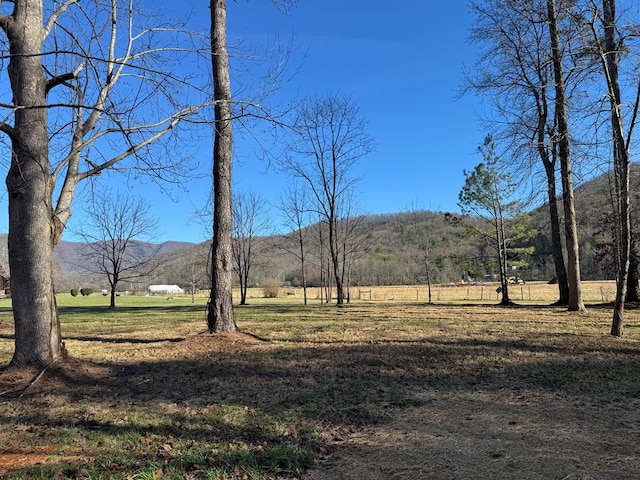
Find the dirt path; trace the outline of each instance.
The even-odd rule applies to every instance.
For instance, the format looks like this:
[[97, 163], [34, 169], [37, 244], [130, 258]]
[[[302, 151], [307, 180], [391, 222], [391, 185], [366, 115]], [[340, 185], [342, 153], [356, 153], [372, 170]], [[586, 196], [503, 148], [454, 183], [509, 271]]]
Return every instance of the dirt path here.
[[553, 393], [544, 394], [523, 392], [480, 392], [468, 394], [427, 394], [423, 396], [424, 405], [406, 410], [386, 424], [364, 430], [333, 442], [337, 454], [303, 477], [308, 480], [343, 480], [488, 479], [518, 479], [629, 480], [639, 478], [640, 450], [638, 443], [629, 445], [621, 442], [617, 429], [626, 429], [625, 438], [640, 437], [640, 405], [618, 406], [617, 419], [608, 424], [603, 422], [603, 409], [610, 408], [603, 404], [579, 402]]

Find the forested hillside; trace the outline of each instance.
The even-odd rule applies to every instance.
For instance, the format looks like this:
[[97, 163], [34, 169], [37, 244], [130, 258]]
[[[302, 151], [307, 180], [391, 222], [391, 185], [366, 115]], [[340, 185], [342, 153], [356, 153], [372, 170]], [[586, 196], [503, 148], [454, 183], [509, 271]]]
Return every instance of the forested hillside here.
[[[429, 242], [428, 260], [432, 283], [491, 280], [494, 272], [489, 260], [490, 255], [477, 240], [447, 222], [443, 212], [420, 211], [359, 217], [358, 233], [354, 248], [350, 280], [351, 285], [384, 285], [425, 283], [427, 276], [424, 251], [416, 240], [416, 231], [422, 232], [423, 239]], [[583, 184], [576, 192], [581, 256], [582, 277], [586, 280], [612, 278], [611, 261], [606, 256], [598, 261], [598, 246], [607, 240], [607, 219], [611, 213], [610, 180], [606, 174]], [[161, 245], [158, 266], [151, 275], [124, 282], [121, 289], [143, 289], [150, 283], [178, 284], [187, 290], [192, 284], [199, 288], [206, 288], [207, 280], [206, 270], [208, 251], [207, 243], [195, 244], [176, 242], [167, 242]], [[296, 239], [294, 233], [284, 236], [261, 237], [257, 239], [251, 264], [250, 284], [282, 284], [286, 282], [299, 283], [302, 277], [300, 262], [296, 256]], [[553, 277], [553, 265], [551, 260], [546, 204], [530, 213], [529, 226], [538, 232], [532, 242], [536, 252], [527, 258], [528, 266], [513, 273], [529, 281], [550, 281]], [[73, 253], [78, 251], [78, 245], [71, 242], [62, 242], [55, 250], [58, 276], [57, 283], [60, 292], [89, 283], [95, 288], [104, 288], [105, 280], [96, 275], [87, 275], [79, 265], [82, 261]], [[312, 286], [321, 284], [321, 255], [326, 266], [326, 253], [319, 246], [317, 225], [307, 228], [305, 243], [307, 283]], [[146, 244], [136, 244], [136, 248], [152, 248]], [[638, 191], [638, 182], [634, 180], [634, 191]], [[636, 167], [634, 179], [638, 177]]]

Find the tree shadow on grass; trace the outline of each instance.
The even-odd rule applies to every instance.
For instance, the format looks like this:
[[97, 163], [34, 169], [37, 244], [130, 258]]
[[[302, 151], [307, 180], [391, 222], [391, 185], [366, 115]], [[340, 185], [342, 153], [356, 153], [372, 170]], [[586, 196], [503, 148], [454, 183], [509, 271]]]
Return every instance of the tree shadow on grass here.
[[[183, 463], [183, 471], [192, 472], [202, 461], [208, 467], [219, 460], [211, 452], [211, 443], [233, 444], [293, 446], [307, 451], [331, 448], [331, 437], [314, 437], [311, 432], [320, 425], [325, 432], [339, 432], [383, 426], [402, 410], [412, 411], [442, 398], [450, 401], [451, 416], [456, 416], [456, 398], [474, 399], [479, 393], [500, 396], [512, 391], [525, 398], [557, 397], [573, 405], [594, 402], [601, 404], [636, 405], [640, 394], [640, 372], [635, 348], [606, 342], [600, 345], [581, 344], [570, 337], [559, 340], [559, 345], [544, 346], [523, 341], [426, 339], [415, 342], [383, 342], [360, 344], [311, 344], [247, 342], [239, 335], [220, 340], [204, 334], [166, 345], [157, 361], [86, 364], [72, 361], [52, 369], [45, 379], [31, 388], [22, 400], [0, 396], [0, 424], [26, 425], [38, 432], [61, 435], [60, 430], [70, 429], [82, 438], [132, 436], [139, 465], [176, 465], [178, 455], [157, 454], [170, 438], [172, 448], [187, 456], [187, 444], [208, 449], [204, 460]], [[482, 414], [498, 416], [514, 406], [507, 404], [472, 407], [486, 409]], [[56, 396], [70, 407], [62, 412], [46, 403]], [[620, 443], [630, 442], [632, 435], [619, 428]], [[501, 433], [487, 430], [487, 441]], [[149, 441], [155, 448], [139, 451]], [[130, 467], [118, 466], [121, 471], [131, 472]], [[456, 433], [461, 441], [466, 434], [462, 431]], [[540, 417], [538, 422], [554, 421]]]
[[67, 316], [111, 313], [122, 314], [126, 314], [146, 312], [162, 314], [169, 313], [200, 313], [205, 311], [205, 306], [193, 304], [187, 305], [182, 305], [168, 304], [166, 305], [151, 305], [129, 306], [118, 306], [114, 309], [110, 309], [106, 306], [66, 306], [58, 307], [58, 313]]

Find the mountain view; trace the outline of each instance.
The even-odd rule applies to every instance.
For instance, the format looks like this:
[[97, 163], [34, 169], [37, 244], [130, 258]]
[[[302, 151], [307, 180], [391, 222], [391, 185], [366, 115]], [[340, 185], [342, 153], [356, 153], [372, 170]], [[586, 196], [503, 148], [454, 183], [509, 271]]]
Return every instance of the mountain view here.
[[[361, 233], [351, 272], [351, 285], [393, 285], [426, 283], [426, 275], [423, 254], [407, 234], [409, 228], [416, 228], [427, 233], [434, 241], [431, 256], [432, 282], [447, 283], [463, 280], [480, 281], [493, 278], [493, 271], [477, 239], [465, 236], [464, 232], [448, 223], [443, 212], [420, 211], [362, 216], [359, 220]], [[194, 243], [169, 241], [159, 244], [134, 242], [131, 247], [144, 255], [157, 250], [156, 266], [150, 273], [124, 281], [119, 285], [122, 290], [145, 291], [149, 283], [177, 284], [188, 290], [193, 284], [200, 288], [207, 288], [206, 268], [209, 251], [208, 242]], [[609, 179], [607, 175], [602, 175], [586, 183], [576, 190], [582, 275], [583, 280], [608, 279], [612, 275], [606, 259], [598, 260], [597, 245], [603, 236], [599, 231], [602, 219], [611, 209]], [[257, 285], [268, 283], [287, 284], [299, 282], [302, 276], [299, 262], [295, 256], [296, 240], [292, 234], [257, 238], [251, 263], [250, 284]], [[97, 290], [107, 288], [106, 278], [87, 271], [83, 264], [81, 244], [63, 241], [54, 249], [57, 272], [56, 285], [59, 292], [87, 285]], [[547, 206], [543, 205], [530, 213], [529, 226], [538, 232], [531, 241], [536, 251], [526, 259], [527, 265], [518, 270], [517, 275], [528, 281], [550, 281], [554, 277], [547, 224]], [[320, 254], [313, 232], [316, 225], [308, 229], [308, 256], [306, 269], [308, 285], [317, 285], [321, 283]], [[6, 235], [2, 235], [0, 242], [6, 263]]]

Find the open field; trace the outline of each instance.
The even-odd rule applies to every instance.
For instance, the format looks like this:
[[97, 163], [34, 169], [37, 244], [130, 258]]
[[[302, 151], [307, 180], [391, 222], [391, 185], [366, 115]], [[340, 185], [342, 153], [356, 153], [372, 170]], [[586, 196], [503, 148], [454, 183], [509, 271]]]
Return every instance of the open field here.
[[[104, 297], [75, 298], [59, 296], [63, 332], [70, 359], [49, 369], [29, 387], [39, 371], [0, 370], [0, 478], [23, 479], [103, 478], [126, 479], [403, 479], [637, 479], [640, 453], [640, 310], [627, 310], [625, 338], [608, 337], [611, 308], [592, 306], [586, 314], [570, 314], [558, 308], [538, 305], [503, 308], [490, 305], [450, 304], [430, 305], [408, 301], [359, 301], [340, 309], [316, 304], [304, 308], [298, 298], [256, 300], [236, 310], [238, 324], [244, 333], [216, 336], [204, 333], [204, 299], [170, 298], [120, 297], [120, 309], [109, 313]], [[0, 299], [0, 365], [6, 366], [11, 357], [13, 328], [8, 301]]]
[[[491, 304], [499, 301], [500, 297], [496, 290], [500, 283], [445, 285], [436, 284], [432, 286], [431, 297], [433, 303], [440, 303], [470, 302]], [[412, 286], [369, 286], [351, 287], [349, 291], [350, 297], [353, 301], [420, 301], [424, 302], [428, 300], [428, 288], [422, 284]], [[544, 282], [535, 282], [522, 285], [509, 285], [509, 296], [514, 302], [533, 303], [551, 303], [558, 299], [558, 287]], [[597, 303], [612, 302], [615, 298], [616, 285], [614, 281], [588, 281], [582, 283], [582, 290], [583, 298], [586, 303]], [[304, 294], [301, 288], [286, 290], [281, 288], [277, 296], [302, 299]], [[264, 298], [265, 294], [263, 288], [248, 288], [247, 297], [251, 299]], [[320, 298], [320, 288], [308, 288], [308, 299], [312, 302], [318, 302]], [[240, 298], [239, 291], [235, 290], [233, 298]]]

